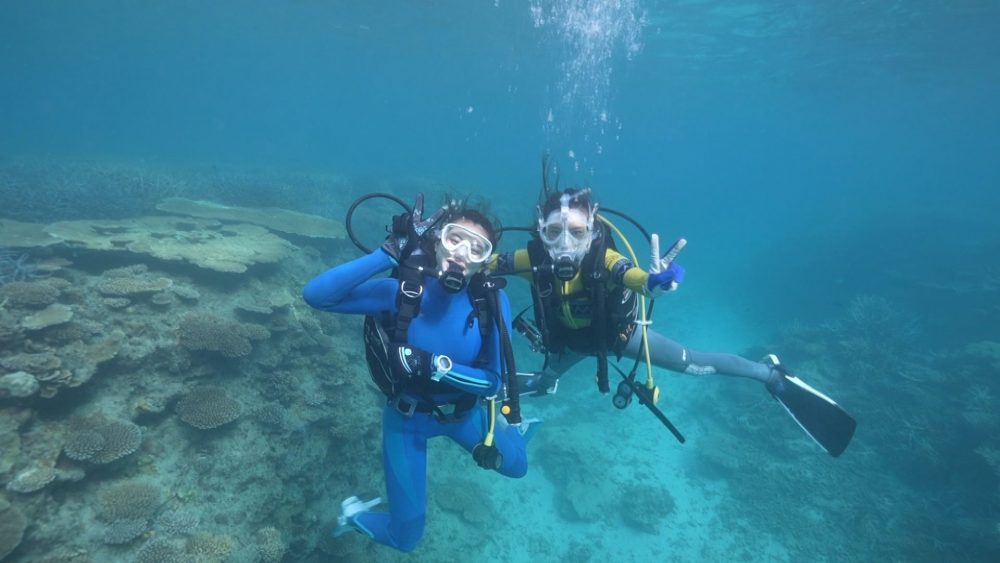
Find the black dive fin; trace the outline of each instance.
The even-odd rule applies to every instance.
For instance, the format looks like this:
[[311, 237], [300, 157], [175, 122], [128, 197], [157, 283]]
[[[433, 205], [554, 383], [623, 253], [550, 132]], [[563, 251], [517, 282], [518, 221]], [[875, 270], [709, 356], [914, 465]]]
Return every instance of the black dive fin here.
[[839, 457], [847, 447], [853, 436], [857, 425], [856, 420], [834, 401], [796, 377], [787, 373], [783, 374], [784, 382], [783, 389], [777, 393], [772, 393], [775, 397], [810, 437], [833, 457]]

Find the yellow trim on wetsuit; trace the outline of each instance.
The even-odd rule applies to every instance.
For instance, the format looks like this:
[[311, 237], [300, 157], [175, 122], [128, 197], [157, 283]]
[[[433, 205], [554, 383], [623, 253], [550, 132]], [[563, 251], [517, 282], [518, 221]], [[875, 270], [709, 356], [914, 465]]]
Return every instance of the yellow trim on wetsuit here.
[[[559, 318], [560, 322], [568, 328], [575, 329], [585, 328], [591, 325], [591, 318], [575, 318], [572, 314], [570, 299], [585, 291], [581, 273], [578, 272], [570, 281], [557, 283], [562, 299]], [[634, 265], [625, 272], [623, 279], [624, 286], [642, 295], [647, 293], [647, 282], [649, 274], [641, 268]], [[522, 272], [518, 275], [529, 280], [533, 280], [533, 275], [530, 270], [532, 266], [529, 253], [526, 249], [519, 249], [513, 252], [513, 271]], [[604, 265], [609, 271], [622, 260], [627, 260], [626, 257], [613, 249], [608, 248], [605, 252]], [[497, 257], [495, 253], [488, 264], [491, 269], [496, 269]], [[589, 294], [577, 297], [589, 300]], [[611, 286], [618, 285], [611, 281]]]

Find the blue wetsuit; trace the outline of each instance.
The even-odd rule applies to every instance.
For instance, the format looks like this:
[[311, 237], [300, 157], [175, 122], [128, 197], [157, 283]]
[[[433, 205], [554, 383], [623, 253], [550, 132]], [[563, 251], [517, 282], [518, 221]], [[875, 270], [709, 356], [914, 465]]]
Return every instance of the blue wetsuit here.
[[[352, 523], [380, 543], [405, 551], [415, 548], [424, 530], [426, 501], [426, 453], [428, 438], [446, 435], [469, 451], [483, 440], [489, 424], [480, 400], [457, 422], [441, 422], [431, 413], [415, 412], [408, 417], [390, 403], [383, 410], [383, 460], [390, 512], [362, 512]], [[438, 382], [417, 382], [436, 404], [449, 404], [470, 393], [482, 397], [494, 396], [502, 389], [500, 331], [493, 329], [489, 343], [482, 341], [467, 289], [453, 294], [446, 291], [435, 278], [427, 278], [419, 312], [408, 328], [408, 344], [434, 354], [447, 355], [454, 363], [452, 370]], [[378, 315], [386, 311], [395, 314], [398, 282], [395, 278], [369, 279], [393, 266], [391, 259], [382, 249], [334, 268], [319, 275], [307, 284], [303, 293], [304, 299], [313, 307], [331, 312]], [[528, 472], [524, 440], [516, 428], [507, 425], [502, 431], [498, 423], [494, 441], [504, 457], [499, 473], [512, 477], [522, 477]], [[509, 302], [504, 292], [500, 291], [499, 298], [509, 334], [511, 318]], [[482, 345], [487, 346], [487, 363], [482, 369], [473, 366]]]

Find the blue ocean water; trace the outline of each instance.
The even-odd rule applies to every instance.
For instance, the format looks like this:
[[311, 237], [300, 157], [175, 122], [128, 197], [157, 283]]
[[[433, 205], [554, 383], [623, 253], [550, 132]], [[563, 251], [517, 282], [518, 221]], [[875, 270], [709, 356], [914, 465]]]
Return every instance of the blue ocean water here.
[[[510, 560], [663, 560], [990, 561], [1000, 556], [1000, 419], [996, 413], [1000, 299], [1000, 233], [994, 217], [1000, 208], [1000, 4], [987, 1], [956, 1], [466, 0], [387, 2], [322, 1], [22, 2], [0, 3], [0, 219], [45, 224], [63, 220], [120, 220], [151, 214], [162, 197], [178, 196], [251, 206], [276, 206], [341, 220], [352, 198], [370, 191], [479, 194], [511, 226], [533, 222], [542, 155], [548, 153], [562, 185], [590, 185], [601, 204], [630, 214], [666, 239], [687, 238], [685, 284], [658, 306], [654, 327], [694, 349], [759, 356], [774, 351], [857, 416], [859, 434], [841, 459], [821, 454], [756, 384], [731, 378], [658, 373], [670, 414], [690, 437], [681, 447], [638, 404], [620, 413], [593, 389], [591, 366], [581, 364], [556, 395], [524, 403], [547, 418], [545, 431], [531, 447], [532, 470], [523, 482], [486, 475], [452, 445], [432, 446], [431, 496], [472, 491], [465, 507], [431, 503], [426, 538], [414, 557], [430, 561], [465, 552], [474, 561], [498, 554]], [[137, 370], [171, 371], [156, 353], [101, 365], [94, 381], [66, 400], [0, 397], [5, 431], [21, 436], [0, 468], [4, 483], [38, 464], [68, 473], [64, 456], [32, 453], [39, 436], [79, 414], [130, 418], [145, 429], [143, 461], [57, 481], [36, 493], [6, 492], [0, 503], [33, 519], [10, 561], [66, 560], [86, 548], [94, 561], [132, 559], [153, 537], [119, 546], [100, 541], [100, 516], [82, 537], [69, 537], [67, 513], [119, 479], [153, 475], [174, 509], [203, 510], [199, 534], [230, 537], [234, 561], [279, 530], [288, 561], [395, 560], [396, 554], [352, 537], [332, 543], [324, 539], [344, 495], [381, 492], [376, 399], [340, 381], [323, 386], [328, 398], [308, 408], [283, 394], [291, 387], [314, 389], [309, 359], [293, 360], [285, 352], [240, 368], [266, 379], [259, 407], [280, 404], [296, 432], [259, 434], [243, 425], [210, 442], [184, 433], [172, 414], [133, 416], [125, 405], [154, 392], [131, 380]], [[320, 246], [278, 275], [251, 269], [242, 281], [206, 279], [151, 260], [149, 268], [200, 289], [205, 310], [222, 311], [226, 292], [254, 301], [283, 283], [292, 295], [320, 268], [355, 256], [353, 248]], [[0, 272], [12, 282], [51, 277], [15, 273], [37, 260], [75, 259], [54, 277], [80, 284], [130, 260], [41, 249], [0, 239]], [[209, 468], [188, 476], [170, 451], [221, 457], [243, 439], [268, 450], [260, 463], [286, 468], [278, 481], [231, 484]], [[237, 386], [227, 366], [193, 357], [184, 380], [164, 383], [168, 404], [197, 381]], [[358, 346], [353, 324], [315, 320], [337, 349]], [[147, 329], [164, 348], [184, 314], [172, 308]], [[23, 327], [0, 333], [7, 357], [27, 352]], [[88, 320], [88, 296], [63, 287], [60, 301]], [[288, 349], [306, 355], [333, 355], [320, 345]], [[80, 339], [66, 334], [50, 336], [52, 350]], [[309, 455], [279, 439], [289, 435], [311, 446]], [[385, 216], [370, 211], [370, 235]], [[513, 288], [514, 298], [527, 305], [525, 288]], [[2, 373], [23, 371], [11, 360]], [[510, 233], [504, 246], [524, 241]]]

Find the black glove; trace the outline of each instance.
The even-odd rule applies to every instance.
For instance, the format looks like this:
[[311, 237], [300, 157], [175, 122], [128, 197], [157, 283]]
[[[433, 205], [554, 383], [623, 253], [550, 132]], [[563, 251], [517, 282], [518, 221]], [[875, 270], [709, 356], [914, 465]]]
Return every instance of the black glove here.
[[382, 245], [383, 250], [398, 263], [409, 256], [417, 247], [420, 237], [437, 222], [447, 209], [442, 208], [426, 219], [422, 217], [424, 210], [424, 198], [422, 193], [418, 193], [412, 210], [400, 214], [393, 217], [390, 232]]
[[401, 374], [411, 379], [430, 377], [434, 370], [432, 363], [433, 355], [425, 350], [411, 346], [405, 345], [395, 347], [390, 352], [391, 360], [396, 373]]

